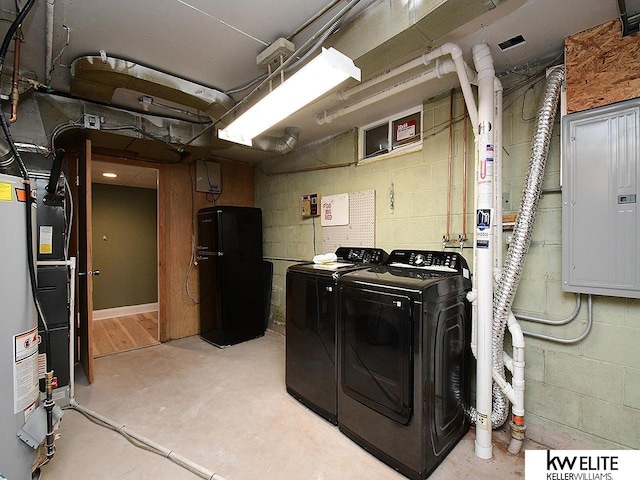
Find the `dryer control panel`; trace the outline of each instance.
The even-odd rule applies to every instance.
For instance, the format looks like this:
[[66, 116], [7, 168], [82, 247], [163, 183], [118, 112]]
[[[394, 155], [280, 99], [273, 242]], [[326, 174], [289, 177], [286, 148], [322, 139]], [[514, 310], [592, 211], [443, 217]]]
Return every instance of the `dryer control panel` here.
[[335, 253], [339, 261], [346, 261], [354, 263], [361, 263], [379, 265], [384, 264], [388, 257], [388, 255], [384, 250], [376, 248], [343, 247], [339, 247]]
[[461, 274], [468, 273], [468, 265], [464, 257], [455, 252], [430, 251], [412, 250], [393, 250], [387, 260], [386, 265], [397, 267], [404, 267]]

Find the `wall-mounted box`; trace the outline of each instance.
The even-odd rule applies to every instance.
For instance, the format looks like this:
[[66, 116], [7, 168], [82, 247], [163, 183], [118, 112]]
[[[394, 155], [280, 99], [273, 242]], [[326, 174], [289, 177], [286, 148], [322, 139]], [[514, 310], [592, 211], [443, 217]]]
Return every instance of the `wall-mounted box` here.
[[310, 194], [306, 195], [301, 195], [301, 216], [304, 218], [319, 216], [320, 214], [319, 208], [320, 198], [318, 194]]
[[638, 207], [638, 187], [640, 183], [640, 152], [639, 148], [640, 126], [640, 98], [568, 115], [562, 119], [563, 177], [562, 206], [562, 277], [563, 291], [633, 298], [640, 298], [640, 211]]
[[201, 192], [215, 194], [221, 193], [221, 182], [220, 163], [202, 160], [196, 160], [196, 191]]

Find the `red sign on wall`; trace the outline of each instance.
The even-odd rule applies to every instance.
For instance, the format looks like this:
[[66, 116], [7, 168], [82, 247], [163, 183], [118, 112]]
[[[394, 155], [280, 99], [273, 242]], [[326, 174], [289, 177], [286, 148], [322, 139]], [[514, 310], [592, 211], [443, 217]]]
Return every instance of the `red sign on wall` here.
[[416, 120], [412, 120], [397, 124], [396, 129], [395, 135], [396, 139], [395, 138], [396, 143], [413, 137], [416, 135]]

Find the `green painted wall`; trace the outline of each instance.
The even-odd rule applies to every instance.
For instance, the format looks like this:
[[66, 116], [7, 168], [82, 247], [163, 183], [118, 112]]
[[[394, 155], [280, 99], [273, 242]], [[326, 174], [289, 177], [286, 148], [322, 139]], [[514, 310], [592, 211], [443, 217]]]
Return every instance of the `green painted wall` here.
[[101, 271], [99, 276], [94, 277], [94, 310], [158, 302], [157, 293], [157, 191], [152, 189], [137, 188], [100, 184], [92, 184], [93, 252], [93, 268]]
[[[355, 139], [352, 131], [315, 147], [263, 163], [256, 170], [256, 205], [263, 209], [265, 257], [311, 259], [313, 255], [313, 222], [299, 216], [299, 202], [301, 194], [318, 193], [324, 195], [376, 189], [376, 246], [389, 251], [398, 248], [441, 249], [441, 241], [446, 229], [447, 180], [449, 140], [447, 125], [449, 114], [449, 96], [424, 103], [425, 140], [421, 151], [355, 166], [285, 174], [272, 173], [309, 167], [320, 158], [323, 164], [343, 164], [355, 161]], [[640, 300], [595, 296], [593, 302], [594, 326], [588, 337], [572, 347], [526, 337], [526, 419], [529, 437], [555, 448], [589, 446], [601, 448], [640, 448], [640, 355], [636, 352], [640, 341]], [[558, 319], [567, 317], [575, 307], [575, 295], [561, 290], [561, 194], [549, 193], [542, 196], [529, 252], [514, 305], [514, 311]], [[511, 92], [504, 98], [504, 213], [517, 213], [528, 162], [535, 115], [543, 84], [538, 82], [531, 90], [526, 85]], [[455, 128], [455, 153], [453, 171], [451, 234], [462, 233], [462, 125], [459, 121]], [[285, 273], [291, 262], [277, 260], [275, 264], [271, 327], [282, 331], [285, 321]], [[587, 312], [586, 297], [577, 319], [562, 328], [523, 322], [523, 329], [569, 338], [579, 335], [586, 328]], [[558, 114], [543, 186], [549, 189], [558, 188], [560, 179], [559, 118]], [[468, 186], [467, 213], [473, 210], [474, 143], [469, 129], [467, 148]], [[389, 206], [389, 191], [393, 182], [395, 193], [395, 208], [392, 213]], [[502, 78], [506, 89], [523, 77]], [[462, 101], [459, 94], [456, 98], [456, 116], [462, 112]], [[321, 250], [321, 227], [316, 219], [316, 237]], [[468, 213], [466, 225], [473, 226], [473, 215]], [[465, 250], [465, 255], [471, 265], [471, 252]]]

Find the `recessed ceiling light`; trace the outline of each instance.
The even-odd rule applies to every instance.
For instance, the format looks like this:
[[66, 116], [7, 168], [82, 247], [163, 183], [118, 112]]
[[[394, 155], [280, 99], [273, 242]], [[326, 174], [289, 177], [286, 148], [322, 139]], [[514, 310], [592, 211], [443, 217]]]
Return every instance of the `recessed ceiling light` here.
[[102, 176], [110, 178], [117, 178], [117, 174], [108, 172], [104, 173], [103, 172]]

